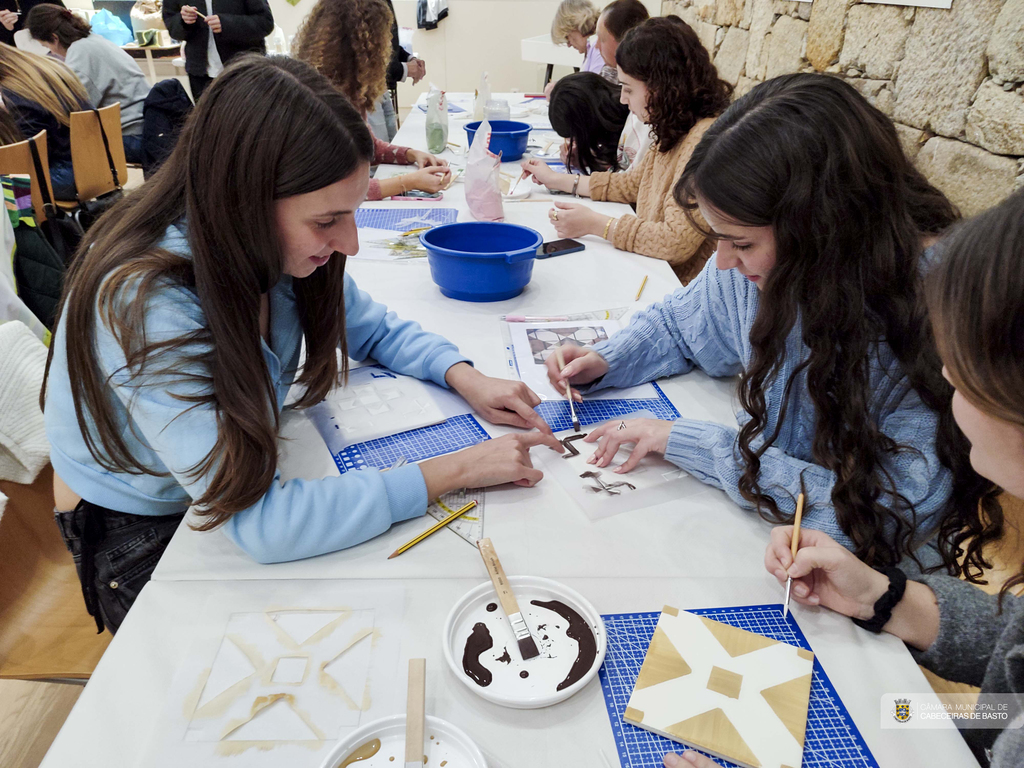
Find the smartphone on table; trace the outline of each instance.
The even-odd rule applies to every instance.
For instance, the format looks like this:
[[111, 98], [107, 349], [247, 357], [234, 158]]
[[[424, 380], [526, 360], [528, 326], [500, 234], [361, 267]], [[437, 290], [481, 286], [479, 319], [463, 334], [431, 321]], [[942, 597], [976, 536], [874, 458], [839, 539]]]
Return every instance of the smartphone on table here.
[[536, 258], [540, 259], [554, 257], [576, 252], [581, 251], [585, 249], [585, 244], [572, 239], [561, 239], [559, 240], [543, 243], [538, 249]]
[[395, 195], [390, 198], [393, 200], [422, 200], [435, 201], [443, 198], [443, 192], [429, 192], [421, 190], [412, 189], [405, 192], [400, 195]]

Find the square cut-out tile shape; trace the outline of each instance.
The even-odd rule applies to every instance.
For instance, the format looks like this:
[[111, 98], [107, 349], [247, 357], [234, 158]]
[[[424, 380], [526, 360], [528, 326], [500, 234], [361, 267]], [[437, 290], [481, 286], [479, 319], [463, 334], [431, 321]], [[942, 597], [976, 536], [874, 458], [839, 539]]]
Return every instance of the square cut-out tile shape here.
[[623, 718], [633, 725], [750, 768], [797, 768], [801, 767], [814, 657], [809, 651], [667, 606], [659, 621]]
[[304, 657], [282, 657], [277, 660], [272, 677], [272, 682], [280, 684], [299, 685], [304, 682], [308, 669], [308, 658]]

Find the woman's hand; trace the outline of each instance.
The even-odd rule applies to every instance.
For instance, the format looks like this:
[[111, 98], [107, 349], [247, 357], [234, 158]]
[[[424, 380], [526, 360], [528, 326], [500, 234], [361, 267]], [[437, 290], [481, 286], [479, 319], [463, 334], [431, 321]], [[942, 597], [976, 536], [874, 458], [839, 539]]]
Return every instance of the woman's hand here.
[[565, 180], [568, 180], [571, 188], [571, 177], [566, 174], [559, 173], [551, 169], [549, 165], [541, 160], [529, 159], [521, 163], [524, 178], [530, 178], [534, 181], [549, 188], [561, 190]]
[[522, 382], [488, 377], [466, 363], [460, 363], [451, 367], [446, 374], [446, 382], [470, 404], [475, 411], [494, 424], [504, 424], [525, 428], [537, 428], [550, 439], [543, 442], [556, 450], [562, 452], [562, 445], [554, 438], [550, 427], [534, 409], [542, 400]]
[[18, 20], [18, 14], [12, 11], [4, 9], [5, 10], [0, 10], [0, 23], [9, 31], [13, 30]]
[[198, 18], [197, 10], [195, 7], [188, 5], [183, 5], [180, 10], [181, 17], [184, 23], [190, 25], [195, 23]]
[[602, 235], [611, 217], [597, 213], [587, 207], [577, 203], [555, 202], [554, 207], [549, 213], [549, 218], [560, 238], [574, 238], [591, 234]]
[[407, 152], [406, 157], [409, 164], [415, 164], [421, 169], [429, 167], [448, 167], [448, 161], [421, 150], [409, 149]]
[[508, 435], [486, 441], [461, 451], [425, 461], [419, 464], [427, 487], [428, 499], [434, 499], [451, 491], [463, 488], [482, 488], [511, 483], [522, 486], [531, 487], [543, 478], [543, 473], [533, 467], [529, 449], [544, 444], [549, 446], [552, 441], [561, 448], [561, 444], [551, 435], [535, 431], [525, 433]]
[[210, 15], [206, 17], [206, 22], [213, 33], [218, 34], [222, 32], [222, 25], [218, 15]]
[[851, 552], [823, 532], [806, 528], [801, 529], [795, 562], [791, 554], [793, 526], [780, 526], [773, 529], [770, 543], [765, 554], [765, 566], [784, 586], [788, 576], [793, 577], [792, 598], [803, 605], [821, 605], [849, 617], [869, 620], [874, 614], [874, 604], [888, 588], [888, 578], [861, 561]]
[[446, 166], [429, 166], [403, 176], [402, 181], [405, 192], [415, 189], [433, 193], [442, 191], [450, 178], [450, 169]]
[[[560, 393], [564, 392], [567, 384], [578, 385], [588, 384], [600, 378], [606, 374], [609, 367], [606, 360], [597, 353], [589, 349], [573, 344], [562, 344], [561, 349], [566, 366], [560, 370], [556, 354], [549, 355], [545, 363], [550, 383]], [[572, 390], [573, 399], [582, 403], [582, 397], [577, 391]]]
[[692, 750], [688, 750], [680, 755], [673, 753], [666, 754], [663, 759], [663, 763], [666, 768], [689, 768], [689, 766], [694, 766], [694, 768], [719, 768], [718, 765], [706, 756]]
[[632, 419], [627, 421], [613, 420], [590, 432], [583, 441], [590, 443], [600, 441], [594, 454], [587, 461], [600, 469], [608, 466], [622, 445], [633, 444], [634, 448], [626, 462], [613, 471], [617, 473], [626, 473], [634, 469], [641, 459], [649, 453], [665, 454], [667, 443], [673, 422], [654, 419]]

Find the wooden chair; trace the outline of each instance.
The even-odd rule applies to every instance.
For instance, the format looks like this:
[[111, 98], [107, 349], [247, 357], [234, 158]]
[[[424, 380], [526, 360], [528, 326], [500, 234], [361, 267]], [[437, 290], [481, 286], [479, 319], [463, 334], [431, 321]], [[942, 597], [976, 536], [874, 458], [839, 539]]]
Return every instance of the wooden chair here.
[[99, 121], [93, 111], [72, 112], [70, 128], [72, 163], [79, 200], [89, 200], [116, 189], [117, 185], [111, 173], [100, 127], [101, 122], [105, 131], [120, 186], [127, 182], [127, 166], [123, 145], [119, 102], [99, 110]]
[[48, 465], [31, 486], [0, 482], [0, 490], [10, 498], [0, 522], [0, 678], [41, 679], [89, 678], [112, 637], [108, 632], [97, 635], [94, 621], [86, 610], [74, 563], [62, 540], [53, 516], [52, 470]]
[[[44, 208], [40, 182], [37, 176], [28, 140], [0, 147], [0, 175], [28, 175], [31, 179], [31, 199], [37, 222], [43, 222], [47, 218]], [[34, 137], [39, 153], [44, 177], [43, 181], [47, 186], [51, 199], [53, 199], [52, 188], [49, 173], [46, 131], [44, 130]]]

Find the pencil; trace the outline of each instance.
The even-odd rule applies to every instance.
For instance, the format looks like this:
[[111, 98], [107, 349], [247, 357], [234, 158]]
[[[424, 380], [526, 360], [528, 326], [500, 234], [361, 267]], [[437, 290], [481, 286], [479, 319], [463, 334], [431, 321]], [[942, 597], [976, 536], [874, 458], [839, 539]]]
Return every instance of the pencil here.
[[649, 276], [645, 275], [635, 297], [635, 301], [639, 300], [644, 290], [648, 277]]
[[[796, 556], [799, 545], [799, 539], [801, 527], [802, 515], [805, 500], [805, 496], [802, 491], [798, 496], [794, 524], [794, 528], [791, 543], [791, 554], [794, 560]], [[784, 618], [788, 616], [788, 612], [790, 600], [792, 584], [792, 578], [787, 578], [786, 594], [784, 604]]]
[[464, 514], [478, 505], [474, 500], [440, 521], [430, 528], [400, 547], [387, 558], [391, 559], [403, 553]]

